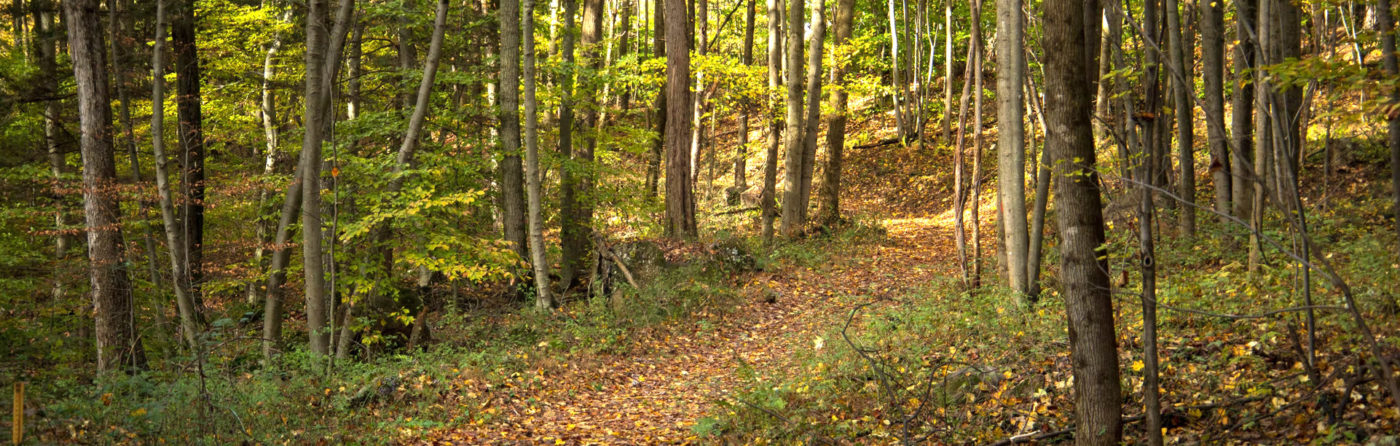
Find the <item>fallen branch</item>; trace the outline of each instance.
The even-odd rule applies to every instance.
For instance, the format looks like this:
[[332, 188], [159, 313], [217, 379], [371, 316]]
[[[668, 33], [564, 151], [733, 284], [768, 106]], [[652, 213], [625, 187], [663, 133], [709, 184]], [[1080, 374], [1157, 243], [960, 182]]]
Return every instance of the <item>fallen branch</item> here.
[[[989, 446], [1008, 446], [1013, 444], [1028, 443], [1073, 434], [1075, 426], [1071, 425], [1064, 429], [1053, 431], [1019, 434], [988, 445]], [[1266, 396], [1255, 396], [1217, 403], [1178, 407], [1177, 409], [1186, 411], [1193, 410], [1206, 410], [1225, 407], [1263, 400]], [[1144, 414], [1121, 418], [1121, 423], [1125, 425], [1143, 420]]]

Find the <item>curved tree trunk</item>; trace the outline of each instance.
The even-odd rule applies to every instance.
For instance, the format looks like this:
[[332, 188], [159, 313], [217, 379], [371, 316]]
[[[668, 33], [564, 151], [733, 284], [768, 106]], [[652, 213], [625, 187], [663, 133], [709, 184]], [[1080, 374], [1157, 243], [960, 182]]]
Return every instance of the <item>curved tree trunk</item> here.
[[525, 122], [524, 126], [526, 153], [525, 161], [530, 251], [536, 290], [536, 308], [541, 309], [548, 309], [554, 304], [550, 286], [549, 269], [543, 237], [542, 192], [538, 151], [538, 117], [536, 93], [536, 74], [534, 0], [524, 0], [524, 29], [523, 34], [524, 50], [523, 73]]

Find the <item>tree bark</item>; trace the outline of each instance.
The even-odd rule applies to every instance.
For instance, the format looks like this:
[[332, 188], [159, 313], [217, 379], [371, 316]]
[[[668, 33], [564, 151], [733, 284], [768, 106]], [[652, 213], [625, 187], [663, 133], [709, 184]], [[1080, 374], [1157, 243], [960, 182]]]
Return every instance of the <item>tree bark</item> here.
[[122, 242], [114, 149], [111, 140], [111, 115], [106, 68], [104, 37], [101, 33], [98, 6], [96, 0], [72, 0], [62, 3], [66, 12], [69, 47], [78, 95], [80, 127], [80, 148], [84, 166], [83, 177], [84, 212], [88, 247], [90, 290], [94, 305], [97, 359], [98, 373], [122, 370], [129, 372], [145, 368], [144, 349], [134, 327], [133, 298]]
[[665, 128], [666, 196], [665, 232], [670, 238], [691, 239], [698, 236], [695, 214], [693, 184], [690, 180], [690, 127], [694, 118], [690, 102], [690, 61], [688, 43], [689, 24], [685, 2], [680, 0], [673, 0], [665, 4], [666, 75], [667, 117]]
[[1047, 148], [1058, 176], [1056, 183], [1057, 220], [1061, 237], [1061, 279], [1064, 286], [1076, 399], [1076, 443], [1083, 445], [1118, 445], [1122, 435], [1118, 362], [1110, 284], [1107, 272], [1107, 253], [1103, 248], [1105, 237], [1090, 120], [1092, 90], [1085, 80], [1089, 68], [1084, 51], [1086, 28], [1096, 28], [1098, 24], [1084, 23], [1083, 2], [1076, 0], [1048, 0], [1044, 5], [1045, 16]]
[[839, 0], [837, 4], [834, 35], [832, 45], [834, 54], [839, 55], [833, 63], [832, 70], [831, 106], [833, 111], [827, 118], [827, 158], [822, 185], [820, 192], [818, 222], [823, 225], [834, 226], [840, 222], [840, 204], [841, 178], [847, 118], [848, 94], [845, 82], [850, 50], [848, 46], [852, 35], [854, 8], [855, 0]]
[[182, 259], [188, 263], [187, 271], [191, 296], [198, 308], [204, 306], [199, 296], [203, 280], [204, 210], [205, 187], [204, 156], [204, 139], [202, 131], [202, 116], [201, 73], [196, 36], [195, 0], [180, 0], [171, 28], [172, 49], [175, 59], [177, 82], [176, 101], [182, 170], [181, 187], [182, 202], [181, 222], [187, 254]]
[[[738, 152], [734, 164], [734, 186], [735, 196], [747, 189], [747, 163], [750, 127], [749, 107], [742, 107], [739, 124], [739, 142], [737, 148]], [[756, 8], [756, 0], [747, 0], [745, 30], [741, 62], [748, 67], [754, 64], [753, 54]]]
[[[498, 132], [503, 158], [499, 166], [502, 184], [503, 235], [522, 260], [528, 259], [524, 180], [520, 151], [521, 135], [519, 112], [520, 50], [520, 0], [500, 0], [497, 20], [500, 24], [499, 77], [498, 103], [500, 128]], [[561, 122], [561, 129], [570, 129], [569, 123]], [[569, 132], [560, 131], [561, 139]]]
[[547, 262], [543, 236], [542, 192], [538, 151], [538, 117], [536, 93], [536, 52], [534, 39], [535, 31], [534, 8], [535, 0], [524, 0], [524, 52], [523, 71], [525, 123], [524, 127], [526, 152], [525, 163], [530, 248], [536, 292], [536, 308], [542, 310], [549, 309], [554, 305], [549, 275], [549, 266]]
[[[655, 130], [656, 136], [652, 143], [652, 150], [648, 165], [648, 197], [654, 197], [658, 195], [661, 174], [660, 170], [665, 144], [665, 138], [667, 123], [667, 99], [668, 89], [663, 78], [663, 84], [659, 89], [655, 103]], [[653, 41], [653, 56], [659, 58], [666, 55], [664, 0], [654, 0]]]
[[1227, 221], [1232, 212], [1231, 165], [1224, 121], [1224, 107], [1223, 92], [1225, 69], [1224, 61], [1223, 18], [1223, 8], [1221, 2], [1207, 0], [1199, 1], [1201, 17], [1201, 28], [1204, 101], [1209, 148], [1211, 156], [1210, 169], [1214, 194], [1214, 210], [1221, 215], [1219, 219], [1222, 223]]
[[822, 61], [823, 45], [826, 26], [824, 2], [816, 2], [812, 14], [811, 36], [809, 44], [806, 79], [806, 116], [804, 120], [801, 173], [799, 186], [800, 194], [797, 201], [799, 205], [798, 228], [805, 226], [808, 216], [820, 123], [822, 80]]
[[[1382, 62], [1386, 74], [1393, 78], [1400, 74], [1400, 63], [1397, 63], [1395, 29], [1395, 23], [1391, 8], [1390, 0], [1379, 0], [1378, 12], [1381, 31], [1383, 55]], [[1391, 177], [1397, 235], [1400, 235], [1400, 114], [1392, 113], [1387, 117], [1387, 140], [1389, 148], [1391, 163]], [[1392, 90], [1389, 100], [1393, 103], [1400, 103], [1400, 90]], [[1396, 247], [1397, 256], [1400, 256], [1400, 242]]]
[[152, 142], [160, 207], [172, 277], [184, 340], [193, 351], [199, 351], [197, 319], [198, 309], [190, 292], [190, 278], [185, 257], [185, 232], [178, 226], [166, 167], [168, 160], [164, 150], [163, 131], [164, 71], [165, 21], [165, 0], [157, 0], [155, 43], [152, 52], [152, 111], [151, 126]]
[[1196, 224], [1195, 195], [1194, 147], [1193, 140], [1194, 135], [1192, 114], [1194, 105], [1192, 65], [1186, 53], [1182, 22], [1177, 0], [1166, 0], [1166, 14], [1169, 45], [1169, 66], [1173, 72], [1168, 76], [1171, 80], [1176, 124], [1176, 139], [1179, 175], [1177, 196], [1182, 200], [1178, 216], [1179, 231], [1187, 238], [1194, 237]]
[[1251, 71], [1255, 66], [1255, 41], [1251, 34], [1254, 29], [1257, 0], [1236, 0], [1236, 33], [1237, 39], [1233, 61], [1235, 72], [1235, 93], [1232, 97], [1232, 108], [1231, 136], [1233, 149], [1230, 153], [1231, 168], [1231, 196], [1233, 208], [1232, 215], [1244, 218], [1250, 214], [1252, 208], [1253, 188], [1252, 178], [1244, 173], [1252, 165], [1253, 131], [1253, 107], [1255, 90]]
[[[36, 51], [41, 78], [39, 96], [53, 96], [58, 92], [57, 55], [57, 31], [54, 23], [56, 13], [53, 3], [42, 1], [31, 2], [30, 6], [35, 10], [38, 47]], [[69, 170], [64, 154], [61, 150], [59, 136], [61, 128], [59, 122], [60, 102], [56, 100], [49, 100], [45, 102], [44, 115], [44, 138], [47, 157], [51, 173], [56, 181], [62, 181], [64, 176]], [[70, 224], [66, 212], [60, 207], [54, 214], [54, 223], [57, 233], [54, 238], [55, 273], [50, 295], [56, 302], [67, 293], [61, 268], [74, 238], [67, 234]]]
[[774, 219], [777, 215], [776, 204], [776, 183], [779, 149], [784, 123], [778, 111], [777, 91], [782, 82], [783, 59], [780, 28], [782, 21], [782, 0], [767, 0], [768, 34], [768, 111], [769, 133], [766, 151], [763, 190], [760, 198], [762, 238], [765, 245], [771, 244], [774, 233]]
[[[582, 186], [582, 179], [577, 164], [571, 163], [560, 168], [560, 192], [561, 246], [563, 253], [561, 261], [561, 286], [566, 290], [575, 284], [585, 255], [587, 239], [586, 229], [579, 220], [579, 190]], [[574, 31], [578, 0], [563, 0], [563, 22], [560, 51], [565, 69], [560, 75], [561, 98], [559, 111], [558, 142], [558, 151], [561, 158], [572, 161], [574, 157], [573, 136], [575, 123], [574, 108], [574, 74], [576, 41]]]
[[[1265, 70], [1255, 70], [1254, 84], [1257, 88], [1255, 93], [1253, 106], [1255, 133], [1252, 183], [1254, 195], [1251, 200], [1250, 222], [1253, 229], [1249, 235], [1248, 270], [1251, 274], [1258, 272], [1262, 257], [1262, 242], [1258, 235], [1263, 229], [1263, 208], [1265, 200], [1266, 187], [1269, 182], [1270, 157], [1274, 134], [1271, 127], [1272, 116], [1270, 109], [1271, 99], [1274, 95]], [[1273, 24], [1274, 0], [1261, 0], [1258, 4], [1256, 33], [1258, 40], [1258, 66], [1265, 66], [1274, 63], [1275, 31]]]
[[1027, 226], [1025, 203], [1025, 168], [1024, 115], [1022, 92], [1024, 69], [1022, 47], [1023, 35], [1020, 0], [997, 0], [997, 25], [998, 47], [997, 56], [998, 146], [998, 199], [1002, 203], [1000, 216], [1004, 226], [1004, 250], [1007, 259], [1008, 285], [1015, 291], [1025, 296], [1029, 290], [1026, 277], [1029, 236]]
[[[802, 46], [803, 41], [805, 0], [790, 0], [788, 15], [787, 43], [786, 54], [788, 71], [786, 87], [786, 127], [784, 135], [787, 158], [784, 179], [784, 197], [782, 211], [781, 233], [786, 237], [794, 237], [801, 228], [802, 222], [801, 215], [806, 205], [801, 200], [801, 179], [805, 157], [804, 152], [804, 123], [802, 85], [803, 62], [802, 57], [804, 53]], [[897, 34], [892, 33], [892, 38], [897, 38]]]

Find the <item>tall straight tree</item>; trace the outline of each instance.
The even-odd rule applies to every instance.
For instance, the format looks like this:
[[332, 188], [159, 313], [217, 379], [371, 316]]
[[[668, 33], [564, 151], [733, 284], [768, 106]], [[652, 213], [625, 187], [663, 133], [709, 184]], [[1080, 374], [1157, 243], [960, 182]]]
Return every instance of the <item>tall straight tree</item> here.
[[[750, 127], [749, 107], [743, 107], [739, 121], [739, 135], [738, 150], [733, 169], [734, 178], [733, 195], [737, 198], [738, 194], [747, 189], [747, 162]], [[742, 63], [747, 66], [751, 66], [754, 62], [753, 55], [754, 37], [756, 13], [756, 0], [747, 0], [746, 13], [746, 19], [742, 52]]]
[[810, 199], [820, 122], [822, 82], [822, 64], [823, 44], [826, 26], [824, 1], [818, 1], [813, 4], [811, 34], [809, 41], [806, 81], [806, 116], [804, 120], [801, 173], [799, 185], [800, 196], [797, 201], [799, 205], [798, 224], [799, 228], [806, 224]]
[[852, 50], [848, 46], [852, 35], [854, 8], [854, 0], [837, 0], [835, 26], [832, 44], [834, 59], [831, 78], [831, 93], [830, 98], [832, 111], [827, 118], [827, 158], [819, 201], [820, 205], [817, 221], [821, 224], [831, 226], [840, 222], [840, 198], [843, 155], [847, 118], [848, 94], [845, 82], [845, 78]]
[[110, 98], [99, 12], [96, 0], [72, 0], [64, 2], [70, 55], [76, 83], [80, 128], [80, 148], [83, 164], [83, 183], [84, 215], [88, 248], [90, 291], [94, 305], [97, 361], [98, 373], [119, 370], [134, 371], [145, 367], [144, 349], [133, 323], [133, 296], [122, 240], [114, 149], [112, 141]]
[[310, 350], [314, 355], [323, 356], [330, 352], [330, 334], [325, 328], [329, 318], [327, 292], [325, 288], [325, 261], [322, 245], [321, 186], [322, 144], [333, 113], [329, 101], [340, 62], [339, 55], [345, 41], [345, 31], [354, 10], [355, 0], [342, 0], [332, 30], [326, 28], [329, 5], [328, 0], [312, 0], [308, 5], [306, 24], [306, 43], [304, 93], [305, 97], [304, 128], [300, 160], [301, 182], [304, 290], [306, 302], [307, 326]]
[[1186, 41], [1183, 37], [1183, 28], [1178, 0], [1165, 0], [1167, 29], [1169, 42], [1167, 58], [1171, 72], [1168, 76], [1171, 81], [1171, 88], [1176, 116], [1176, 139], [1179, 171], [1178, 196], [1183, 202], [1180, 210], [1178, 226], [1184, 236], [1193, 237], [1195, 233], [1195, 184], [1193, 130], [1194, 82], [1192, 74], [1192, 66], [1185, 47]]
[[182, 172], [181, 187], [183, 200], [181, 212], [186, 254], [184, 261], [188, 263], [187, 272], [190, 282], [190, 289], [197, 305], [202, 305], [199, 292], [203, 277], [204, 214], [205, 182], [204, 162], [205, 154], [202, 118], [201, 74], [196, 37], [195, 0], [180, 0], [171, 28], [172, 49], [175, 57], [177, 82], [176, 87], [176, 101]]
[[525, 122], [524, 126], [526, 152], [525, 161], [530, 251], [536, 290], [536, 309], [544, 310], [553, 307], [553, 300], [550, 284], [549, 271], [543, 237], [542, 191], [540, 174], [538, 150], [538, 117], [536, 91], [536, 52], [534, 38], [535, 31], [534, 0], [524, 0], [524, 28], [523, 33], [524, 51], [523, 70]]
[[[652, 151], [648, 166], [648, 196], [653, 197], [657, 195], [661, 176], [660, 168], [664, 150], [667, 118], [667, 103], [668, 89], [665, 85], [666, 80], [662, 79], [663, 85], [659, 89], [655, 103], [654, 111], [655, 115], [654, 126], [656, 137], [652, 142]], [[664, 0], [654, 0], [653, 11], [653, 56], [659, 58], [665, 56], [666, 52], [665, 13]]]
[[[576, 166], [583, 170], [577, 173], [578, 187], [565, 186], [563, 193], [573, 198], [571, 213], [563, 217], [567, 220], [572, 220], [571, 231], [563, 234], [564, 268], [562, 275], [566, 287], [575, 279], [583, 268], [590, 249], [590, 236], [593, 211], [591, 192], [593, 188], [592, 167], [597, 141], [596, 130], [600, 114], [597, 102], [584, 109], [578, 127], [583, 138], [580, 151], [573, 156]], [[604, 2], [600, 0], [584, 0], [583, 22], [581, 29], [581, 49], [585, 63], [591, 73], [601, 72], [604, 62], [603, 26]], [[590, 79], [582, 81], [581, 98], [597, 98], [597, 83]]]
[[498, 18], [500, 36], [498, 96], [500, 130], [498, 134], [503, 157], [499, 167], [502, 187], [501, 198], [504, 237], [522, 259], [528, 259], [524, 180], [520, 150], [521, 136], [519, 108], [520, 54], [520, 0], [500, 0]]
[[[561, 188], [560, 216], [561, 220], [561, 241], [563, 256], [561, 263], [561, 280], [563, 289], [567, 289], [574, 284], [584, 256], [583, 249], [588, 236], [582, 222], [578, 221], [579, 190], [582, 186], [582, 179], [577, 164], [571, 163], [560, 170]], [[564, 70], [559, 77], [561, 96], [558, 117], [558, 151], [561, 158], [572, 161], [575, 156], [573, 138], [575, 123], [574, 97], [575, 93], [575, 29], [578, 0], [563, 0], [563, 13], [562, 42], [560, 49]]]
[[801, 201], [801, 179], [803, 168], [804, 155], [803, 86], [801, 74], [803, 70], [803, 34], [805, 30], [804, 18], [805, 0], [790, 0], [789, 5], [786, 55], [788, 72], [786, 87], [786, 126], [784, 137], [787, 158], [784, 180], [784, 198], [783, 202], [781, 231], [784, 236], [792, 237], [802, 228], [801, 216], [807, 204]]
[[[1397, 50], [1394, 18], [1392, 13], [1390, 0], [1379, 0], [1378, 11], [1381, 30], [1383, 57], [1382, 62], [1386, 74], [1393, 78], [1400, 74], [1400, 65], [1397, 61]], [[1387, 118], [1388, 143], [1391, 159], [1391, 176], [1393, 191], [1394, 208], [1397, 236], [1400, 236], [1400, 114], [1391, 113]], [[1400, 90], [1393, 90], [1389, 99], [1394, 103], [1400, 103]], [[1400, 256], [1400, 243], [1397, 243], [1396, 250], [1397, 256]]]
[[1231, 136], [1232, 140], [1230, 156], [1231, 166], [1231, 182], [1232, 214], [1241, 218], [1246, 218], [1252, 210], [1253, 187], [1252, 177], [1245, 174], [1252, 162], [1253, 134], [1253, 108], [1255, 89], [1252, 71], [1256, 64], [1255, 22], [1256, 0], [1235, 0], [1236, 14], [1236, 41], [1233, 60], [1235, 86], [1231, 106]]
[[1047, 138], [1046, 145], [1056, 172], [1056, 216], [1061, 239], [1061, 280], [1064, 290], [1075, 391], [1076, 428], [1075, 439], [1078, 445], [1118, 445], [1122, 432], [1118, 359], [1110, 283], [1107, 273], [1107, 253], [1104, 249], [1105, 236], [1091, 125], [1091, 86], [1085, 79], [1090, 68], [1085, 51], [1086, 27], [1097, 33], [1097, 23], [1085, 23], [1082, 0], [1047, 0], [1044, 4]]
[[188, 346], [192, 349], [200, 348], [196, 338], [198, 309], [190, 293], [190, 287], [184, 237], [186, 233], [178, 226], [166, 165], [168, 161], [164, 148], [163, 129], [164, 113], [163, 109], [164, 95], [165, 0], [158, 0], [155, 20], [156, 32], [152, 53], [152, 113], [151, 124], [152, 144], [160, 207], [177, 306], [181, 322], [180, 329]]
[[1028, 291], [1026, 275], [1029, 239], [1025, 202], [1025, 150], [1023, 118], [1025, 114], [1022, 93], [1024, 70], [1023, 52], [1018, 50], [1022, 46], [1023, 34], [1020, 0], [997, 0], [997, 47], [1005, 50], [997, 52], [998, 152], [998, 196], [1004, 229], [1004, 248], [1006, 255], [1009, 287], [1025, 296]]
[[762, 237], [765, 245], [772, 242], [774, 231], [774, 219], [777, 215], [776, 206], [776, 183], [780, 138], [783, 127], [776, 93], [782, 82], [782, 35], [780, 30], [783, 4], [782, 0], [767, 0], [768, 36], [767, 48], [768, 52], [768, 111], [769, 133], [766, 151], [763, 190], [760, 198]]
[[689, 151], [691, 134], [690, 127], [694, 118], [690, 102], [690, 81], [689, 32], [690, 26], [685, 1], [673, 0], [665, 3], [666, 87], [667, 105], [666, 109], [665, 155], [666, 165], [665, 232], [668, 236], [683, 239], [691, 239], [698, 236], [693, 188], [689, 175], [690, 169]]
[[1224, 125], [1224, 109], [1223, 90], [1225, 70], [1224, 60], [1223, 17], [1223, 4], [1218, 1], [1204, 0], [1199, 2], [1202, 54], [1204, 111], [1206, 120], [1209, 150], [1211, 155], [1210, 169], [1214, 194], [1214, 210], [1219, 214], [1222, 222], [1227, 221], [1226, 216], [1231, 215], [1231, 161], [1228, 154], [1227, 137]]

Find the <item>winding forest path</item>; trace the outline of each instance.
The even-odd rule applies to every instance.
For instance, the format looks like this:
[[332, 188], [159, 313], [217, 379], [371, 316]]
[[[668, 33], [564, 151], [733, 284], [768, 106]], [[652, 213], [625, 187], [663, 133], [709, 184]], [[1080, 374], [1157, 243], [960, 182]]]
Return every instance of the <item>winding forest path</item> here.
[[[693, 314], [692, 319], [654, 328], [624, 354], [570, 358], [536, 370], [533, 376], [515, 376], [515, 382], [481, 390], [497, 394], [482, 409], [498, 415], [469, 425], [454, 426], [426, 444], [483, 444], [519, 442], [567, 444], [619, 443], [682, 443], [699, 441], [690, 426], [718, 407], [713, 403], [724, 398], [734, 402], [731, 391], [742, 388], [741, 379], [760, 379], [782, 373], [804, 349], [823, 348], [819, 336], [841, 323], [851, 310], [851, 303], [836, 297], [846, 295], [896, 297], [941, 275], [954, 274], [951, 223], [937, 218], [921, 217], [883, 220], [887, 236], [825, 253], [810, 266], [781, 265], [749, 278], [741, 305], [723, 317], [702, 313]], [[765, 288], [776, 296], [776, 303], [766, 303], [753, 291]]]

